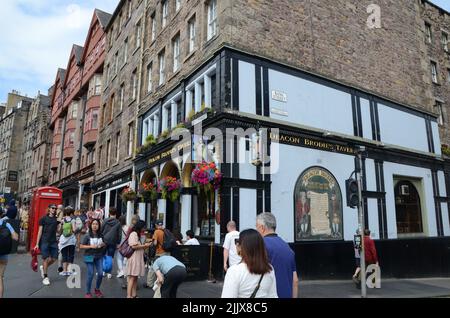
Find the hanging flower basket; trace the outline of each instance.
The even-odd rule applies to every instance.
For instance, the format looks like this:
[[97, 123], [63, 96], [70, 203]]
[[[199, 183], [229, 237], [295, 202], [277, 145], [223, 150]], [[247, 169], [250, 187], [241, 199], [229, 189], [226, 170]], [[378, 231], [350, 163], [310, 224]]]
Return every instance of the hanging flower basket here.
[[217, 167], [214, 162], [208, 163], [204, 161], [201, 163], [197, 164], [195, 168], [192, 173], [191, 178], [194, 186], [196, 186], [199, 191], [203, 191], [207, 197], [212, 199], [214, 194], [215, 190], [219, 189], [222, 177], [221, 173]]
[[168, 199], [172, 201], [172, 202], [176, 201], [179, 197], [180, 195], [181, 181], [173, 177], [169, 176], [167, 176], [160, 180], [159, 183], [158, 188], [158, 192], [161, 193], [163, 199]]
[[126, 202], [131, 201], [135, 201], [137, 197], [137, 193], [129, 187], [127, 187], [122, 191], [121, 195], [122, 201]]
[[143, 183], [141, 188], [139, 192], [140, 192], [140, 197], [141, 197], [143, 202], [153, 201], [157, 199], [158, 191], [157, 193], [157, 188], [154, 184], [150, 182], [151, 183]]

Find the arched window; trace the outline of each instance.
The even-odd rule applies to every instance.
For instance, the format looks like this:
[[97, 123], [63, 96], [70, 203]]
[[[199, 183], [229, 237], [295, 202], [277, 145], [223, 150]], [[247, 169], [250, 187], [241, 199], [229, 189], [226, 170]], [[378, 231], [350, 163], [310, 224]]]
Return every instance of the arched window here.
[[398, 234], [423, 233], [423, 225], [420, 196], [413, 183], [407, 180], [399, 180], [395, 186], [395, 196], [396, 216], [397, 230]]

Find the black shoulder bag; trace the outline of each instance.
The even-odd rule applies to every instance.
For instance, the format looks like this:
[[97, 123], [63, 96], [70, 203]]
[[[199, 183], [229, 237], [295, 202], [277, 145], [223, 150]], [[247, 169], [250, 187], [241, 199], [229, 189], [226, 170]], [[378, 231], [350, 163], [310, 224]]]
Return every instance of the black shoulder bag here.
[[255, 298], [256, 295], [260, 287], [261, 282], [264, 276], [264, 274], [262, 274], [260, 279], [256, 288], [251, 295], [250, 298]]

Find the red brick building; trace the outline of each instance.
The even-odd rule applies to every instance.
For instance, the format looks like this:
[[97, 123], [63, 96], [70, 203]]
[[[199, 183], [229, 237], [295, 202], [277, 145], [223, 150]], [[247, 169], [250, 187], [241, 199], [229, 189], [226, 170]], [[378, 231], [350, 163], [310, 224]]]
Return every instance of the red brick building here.
[[76, 207], [88, 207], [90, 200], [90, 184], [93, 180], [94, 172], [94, 156], [98, 127], [98, 115], [101, 102], [103, 67], [105, 56], [105, 28], [109, 22], [111, 15], [100, 10], [95, 9], [88, 33], [83, 47], [73, 45], [66, 70], [59, 69], [55, 81], [55, 93], [52, 100], [52, 114], [50, 126], [53, 134], [53, 145], [51, 159], [51, 166], [50, 183], [64, 190], [64, 204]]

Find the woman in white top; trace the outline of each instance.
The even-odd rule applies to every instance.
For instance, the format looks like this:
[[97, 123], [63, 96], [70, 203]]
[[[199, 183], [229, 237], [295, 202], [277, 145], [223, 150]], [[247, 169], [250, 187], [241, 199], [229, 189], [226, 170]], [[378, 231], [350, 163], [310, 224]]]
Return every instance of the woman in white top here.
[[226, 274], [222, 294], [222, 298], [278, 298], [276, 286], [276, 281], [274, 271], [269, 262], [263, 239], [259, 233], [253, 229], [248, 229], [240, 233], [239, 238], [236, 242], [237, 251], [243, 259], [240, 263], [232, 266], [228, 269]]

